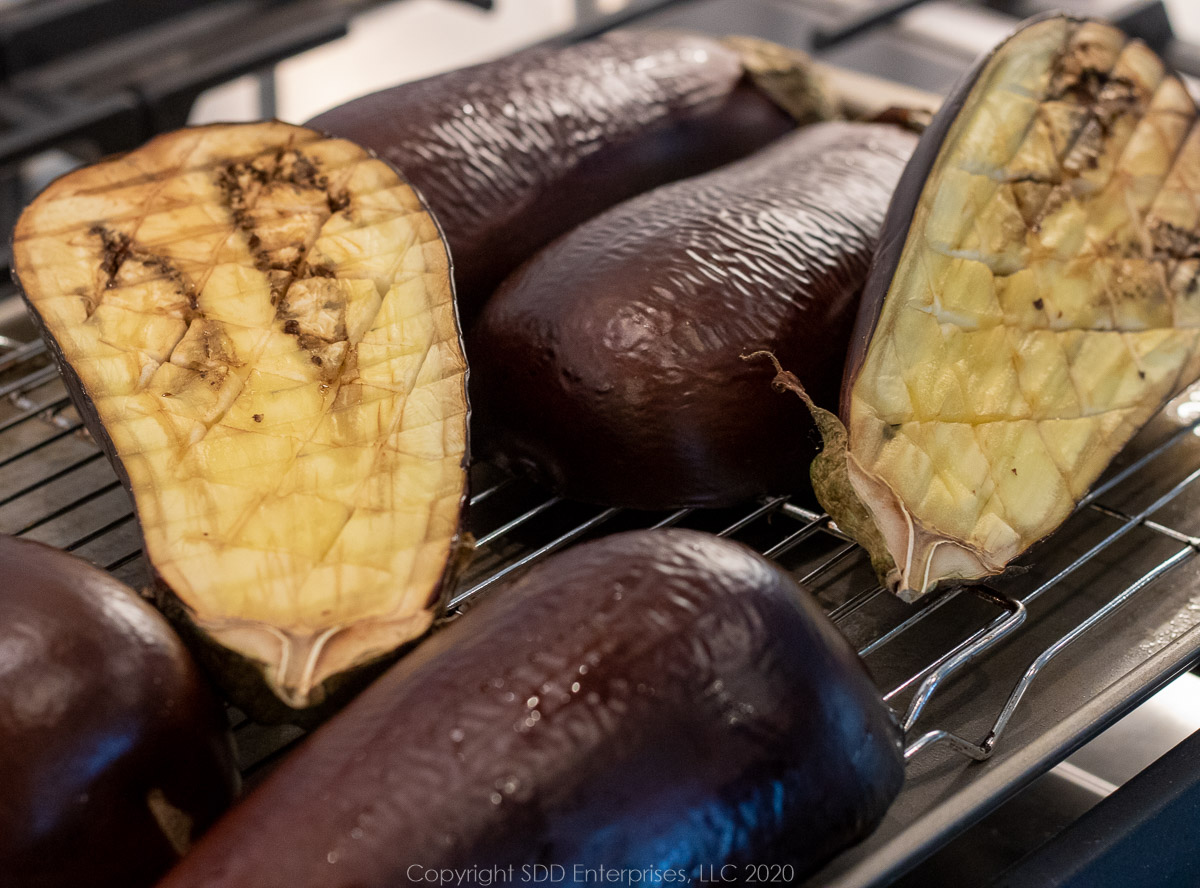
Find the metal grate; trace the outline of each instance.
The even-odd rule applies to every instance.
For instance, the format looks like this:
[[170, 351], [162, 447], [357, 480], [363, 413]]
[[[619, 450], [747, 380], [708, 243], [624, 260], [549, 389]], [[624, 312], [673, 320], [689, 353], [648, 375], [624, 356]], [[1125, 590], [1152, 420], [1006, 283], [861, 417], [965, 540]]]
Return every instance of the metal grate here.
[[[834, 622], [840, 625], [883, 599], [901, 616], [873, 635], [858, 640], [859, 654], [868, 659], [885, 646], [902, 643], [961, 596], [972, 596], [989, 606], [976, 628], [882, 692], [885, 700], [899, 708], [905, 731], [911, 734], [930, 699], [945, 681], [1025, 623], [1028, 606], [1138, 526], [1179, 543], [1177, 552], [1157, 564], [1033, 659], [986, 736], [974, 743], [946, 728], [936, 728], [911, 739], [908, 757], [942, 739], [974, 758], [987, 758], [1038, 673], [1051, 658], [1162, 575], [1196, 553], [1200, 539], [1151, 519], [1200, 477], [1199, 467], [1133, 515], [1100, 503], [1104, 495], [1167, 454], [1200, 424], [1200, 420], [1178, 429], [1149, 452], [1098, 486], [1079, 506], [1116, 521], [1116, 528], [1048, 580], [1014, 595], [983, 587], [953, 588], [915, 609], [898, 610], [879, 585], [869, 580], [857, 592], [846, 596], [846, 575], [863, 576], [866, 556], [822, 514], [781, 496], [735, 510], [703, 511], [684, 509], [665, 514], [596, 508], [545, 495], [530, 485], [484, 466], [473, 469], [472, 523], [479, 554], [451, 598], [451, 610], [459, 610], [504, 579], [574, 542], [631, 527], [694, 527], [745, 541], [789, 568], [818, 595]], [[40, 340], [24, 342], [0, 336], [0, 520], [0, 532], [26, 536], [78, 553], [136, 586], [145, 582], [138, 537], [130, 501], [77, 416]]]
[[[452, 609], [463, 609], [505, 579], [562, 548], [588, 538], [636, 527], [687, 526], [738, 539], [783, 565], [810, 588], [876, 674], [885, 698], [897, 711], [910, 741], [905, 755], [912, 757], [940, 741], [976, 760], [988, 759], [1046, 664], [1161, 577], [1197, 554], [1200, 538], [1155, 519], [1200, 478], [1200, 453], [1181, 445], [1194, 438], [1199, 419], [1184, 425], [1177, 420], [1137, 458], [1109, 477], [1086, 498], [1057, 540], [1080, 521], [1105, 523], [1104, 531], [1073, 559], [1037, 583], [1015, 576], [990, 587], [953, 588], [914, 609], [902, 604], [877, 586], [864, 552], [841, 535], [825, 515], [800, 502], [778, 497], [731, 510], [679, 510], [667, 514], [592, 507], [552, 496], [483, 464], [472, 470], [471, 529], [477, 540], [477, 556], [452, 596]], [[138, 532], [129, 501], [99, 449], [90, 441], [40, 340], [0, 335], [0, 532], [26, 536], [80, 554], [136, 587], [145, 583]], [[1121, 582], [1100, 596], [1100, 603], [1028, 658], [1026, 670], [1012, 674], [1013, 689], [978, 740], [961, 736], [954, 722], [917, 728], [931, 700], [957, 675], [1029, 624], [1032, 605], [1054, 589], [1070, 589], [1073, 577], [1139, 528], [1171, 543], [1171, 551], [1129, 582]], [[243, 768], [251, 779], [301, 734], [298, 729], [259, 726], [232, 712]], [[1148, 504], [1127, 512], [1108, 496], [1133, 485]], [[14, 295], [0, 290], [0, 307]]]

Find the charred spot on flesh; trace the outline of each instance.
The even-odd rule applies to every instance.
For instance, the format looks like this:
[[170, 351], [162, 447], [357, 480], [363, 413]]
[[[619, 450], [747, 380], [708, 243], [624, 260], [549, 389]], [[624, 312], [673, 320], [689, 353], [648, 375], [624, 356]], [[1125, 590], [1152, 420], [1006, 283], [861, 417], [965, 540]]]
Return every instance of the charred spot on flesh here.
[[1097, 51], [1096, 45], [1085, 40], [1060, 51], [1052, 64], [1046, 99], [1052, 101], [1069, 101], [1085, 107], [1095, 118], [1106, 133], [1116, 117], [1136, 109], [1142, 98], [1135, 83], [1126, 76], [1113, 75], [1111, 71], [1096, 67], [1092, 60]]
[[312, 160], [294, 149], [280, 152], [276, 170], [282, 172], [275, 178], [303, 187], [317, 188], [323, 190], [327, 189], [327, 179], [319, 173], [318, 167]]
[[260, 187], [276, 184], [284, 184], [302, 188], [325, 190], [328, 186], [327, 178], [321, 174], [317, 163], [294, 148], [279, 147], [272, 152], [265, 152], [247, 161], [231, 162], [220, 167], [217, 174], [219, 185], [230, 199], [230, 204], [236, 208], [246, 209], [247, 196], [255, 190], [254, 185]]
[[115, 232], [101, 225], [95, 225], [89, 230], [90, 234], [100, 238], [102, 251], [101, 270], [107, 277], [105, 289], [115, 287], [115, 280], [118, 272], [131, 253], [131, 238], [123, 232]]
[[[181, 297], [186, 297], [187, 309], [184, 313], [184, 320], [190, 321], [199, 315], [199, 302], [191, 282], [166, 257], [138, 249], [130, 236], [122, 232], [117, 232], [102, 225], [94, 225], [88, 231], [89, 235], [99, 238], [101, 242], [101, 272], [107, 277], [103, 290], [115, 289], [118, 285], [118, 276], [125, 265], [130, 262], [138, 262], [171, 282]], [[79, 293], [87, 298], [89, 317], [97, 303], [92, 294]]]
[[308, 265], [309, 244], [295, 244], [281, 250], [264, 250], [262, 240], [256, 231], [253, 209], [263, 189], [279, 184], [322, 191], [330, 213], [346, 209], [350, 202], [349, 194], [343, 191], [329, 192], [329, 179], [321, 173], [317, 163], [294, 149], [278, 149], [247, 161], [231, 162], [217, 170], [217, 180], [235, 225], [246, 234], [246, 243], [254, 258], [254, 266], [265, 274], [270, 290], [270, 304], [275, 307], [275, 316], [283, 320], [283, 332], [300, 338], [300, 346], [309, 350], [321, 348], [330, 343], [322, 338], [310, 335], [288, 305], [288, 294], [296, 282], [316, 278], [337, 279], [337, 272], [327, 264]]
[[1096, 104], [1100, 99], [1101, 92], [1108, 81], [1108, 72], [1100, 70], [1082, 61], [1080, 57], [1087, 47], [1080, 47], [1073, 51], [1063, 51], [1054, 67], [1047, 95], [1048, 99], [1055, 101], [1073, 99], [1081, 104], [1091, 106]]
[[327, 204], [331, 214], [335, 214], [344, 210], [348, 207], [350, 202], [349, 195], [342, 190], [337, 192], [327, 192]]
[[1159, 260], [1168, 260], [1178, 262], [1200, 258], [1200, 234], [1193, 230], [1161, 219], [1156, 219], [1151, 223], [1150, 230], [1152, 249], [1152, 258]]
[[1095, 47], [1086, 41], [1062, 50], [1052, 64], [1050, 80], [1044, 101], [1078, 104], [1087, 113], [1087, 120], [1079, 130], [1074, 144], [1068, 147], [1065, 156], [1074, 160], [1067, 168], [1077, 171], [1096, 168], [1103, 142], [1111, 135], [1114, 123], [1123, 116], [1137, 112], [1144, 98], [1137, 84], [1131, 79], [1097, 67], [1088, 60], [1095, 54]]
[[341, 191], [335, 194], [328, 193], [328, 180], [315, 161], [295, 149], [281, 147], [246, 161], [231, 162], [217, 168], [216, 181], [236, 227], [245, 233], [248, 248], [254, 256], [256, 268], [268, 274], [274, 305], [303, 268], [308, 245], [301, 245], [285, 259], [263, 251], [261, 237], [256, 233], [251, 211], [263, 189], [278, 185], [289, 185], [298, 189], [312, 189], [326, 192], [326, 201], [331, 213], [349, 204], [349, 196]]

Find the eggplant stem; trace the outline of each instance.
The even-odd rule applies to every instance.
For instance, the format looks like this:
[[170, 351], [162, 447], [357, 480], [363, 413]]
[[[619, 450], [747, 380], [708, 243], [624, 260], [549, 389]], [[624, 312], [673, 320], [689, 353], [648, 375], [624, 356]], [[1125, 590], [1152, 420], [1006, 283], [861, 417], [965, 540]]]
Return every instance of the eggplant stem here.
[[777, 372], [771, 384], [776, 390], [793, 392], [805, 403], [822, 437], [823, 449], [813, 461], [810, 470], [814, 493], [830, 517], [846, 533], [865, 548], [881, 583], [888, 585], [886, 579], [896, 566], [882, 533], [870, 511], [859, 497], [850, 479], [849, 468], [848, 433], [846, 427], [835, 414], [815, 404], [796, 375], [785, 370], [772, 352], [761, 350], [740, 356], [747, 361], [767, 357], [774, 366]]
[[805, 53], [758, 38], [737, 35], [724, 38], [721, 42], [739, 55], [747, 77], [757, 88], [801, 126], [822, 121], [836, 119], [840, 116], [835, 102], [826, 88], [820, 75], [816, 73], [810, 57]]

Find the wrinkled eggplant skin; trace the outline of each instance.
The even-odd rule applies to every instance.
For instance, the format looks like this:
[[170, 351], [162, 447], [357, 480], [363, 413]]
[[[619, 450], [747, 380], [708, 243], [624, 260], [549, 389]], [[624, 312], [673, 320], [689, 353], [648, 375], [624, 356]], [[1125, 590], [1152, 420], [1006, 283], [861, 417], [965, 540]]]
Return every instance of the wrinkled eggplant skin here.
[[675, 33], [617, 32], [596, 40], [562, 48], [533, 48], [508, 57], [371, 94], [319, 115], [306, 125], [357, 142], [392, 163], [424, 195], [446, 233], [454, 266], [460, 312], [467, 324], [503, 278], [545, 243], [617, 202], [665, 182], [706, 171], [750, 153], [794, 127], [791, 118], [747, 80], [738, 54], [712, 39]]
[[147, 797], [154, 790], [192, 819], [196, 837], [232, 802], [239, 784], [227, 719], [183, 647], [163, 619], [129, 589], [83, 561], [40, 544], [0, 536], [0, 650], [5, 651], [5, 669], [0, 672], [0, 871], [6, 888], [76, 888], [81, 885], [120, 888], [151, 885], [179, 857], [148, 808]]
[[548, 247], [504, 282], [467, 338], [477, 450], [533, 474], [567, 496], [608, 505], [650, 509], [728, 505], [753, 496], [807, 490], [809, 466], [819, 439], [805, 410], [784, 410], [770, 384], [776, 371], [767, 360], [744, 361], [741, 355], [767, 349], [800, 378], [818, 404], [835, 406], [854, 313], [890, 193], [916, 140], [912, 134], [887, 125], [828, 123], [804, 128], [739, 164], [639, 196], [586, 223]]
[[515, 884], [528, 883], [532, 864], [561, 865], [559, 885], [584, 884], [573, 867], [670, 868], [698, 876], [700, 866], [783, 861], [805, 873], [874, 828], [904, 778], [898, 729], [857, 656], [812, 600], [785, 573], [741, 545], [689, 530], [628, 532], [572, 549], [538, 566], [420, 647], [308, 740], [169, 875], [161, 887], [380, 888], [423, 883], [423, 874], [440, 867], [513, 866]]

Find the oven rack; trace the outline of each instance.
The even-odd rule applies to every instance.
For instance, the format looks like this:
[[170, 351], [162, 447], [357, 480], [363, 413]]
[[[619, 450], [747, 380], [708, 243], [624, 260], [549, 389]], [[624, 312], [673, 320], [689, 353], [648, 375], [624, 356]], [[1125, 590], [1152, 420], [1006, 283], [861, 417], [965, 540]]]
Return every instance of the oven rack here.
[[[896, 712], [908, 738], [907, 759], [940, 742], [978, 761], [989, 757], [1039, 674], [1050, 661], [1151, 584], [1198, 553], [1200, 538], [1154, 520], [1155, 515], [1200, 479], [1200, 466], [1162, 491], [1146, 506], [1131, 514], [1101, 501], [1105, 496], [1167, 456], [1200, 425], [1200, 418], [1178, 427], [1140, 457], [1106, 479], [1078, 507], [1110, 520], [1115, 525], [1088, 549], [1044, 581], [1027, 588], [962, 587], [949, 590], [915, 608], [901, 607], [872, 579], [864, 552], [840, 533], [824, 513], [780, 496], [731, 510], [646, 513], [582, 505], [546, 495], [525, 482], [483, 465], [472, 470], [471, 528], [477, 555], [450, 598], [451, 614], [457, 613], [507, 578], [574, 542], [624, 528], [692, 526], [747, 542], [767, 557], [780, 562], [817, 595], [833, 621], [848, 633], [867, 662], [886, 646], [901, 646], [964, 597], [982, 604], [951, 638], [880, 689]], [[0, 532], [37, 539], [84, 556], [137, 588], [146, 582], [139, 539], [130, 502], [97, 446], [87, 436], [40, 339], [0, 336]], [[1034, 656], [980, 741], [965, 739], [950, 725], [915, 730], [932, 697], [951, 679], [1026, 624], [1032, 604], [1139, 526], [1173, 542], [1176, 548]], [[250, 777], [300, 735], [297, 729], [258, 726], [232, 711], [244, 772]], [[869, 619], [870, 632], [856, 632], [848, 623], [873, 608], [889, 613]], [[0, 301], [16, 298], [11, 289]]]

